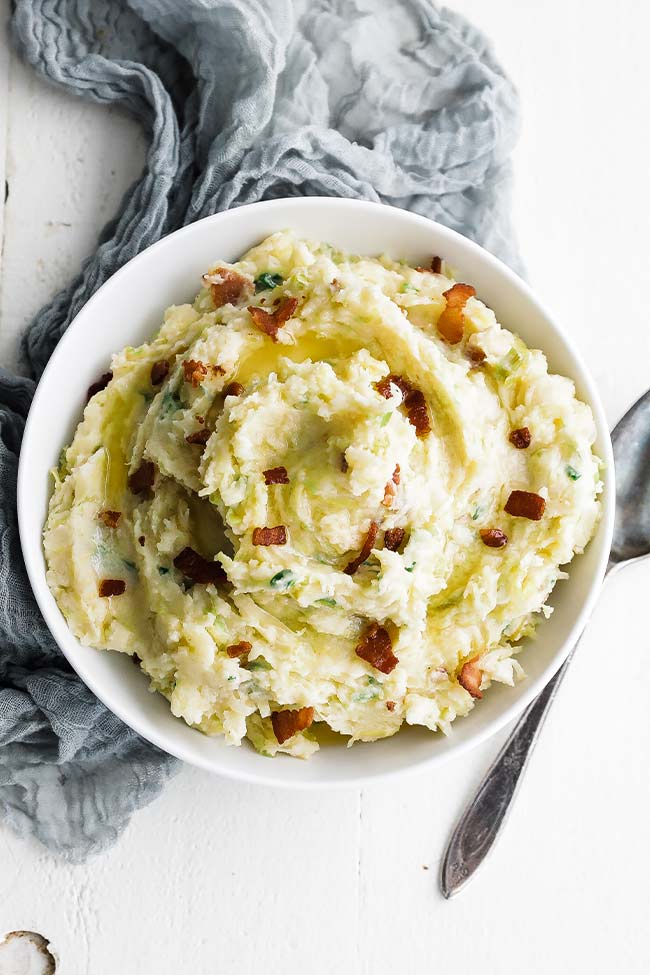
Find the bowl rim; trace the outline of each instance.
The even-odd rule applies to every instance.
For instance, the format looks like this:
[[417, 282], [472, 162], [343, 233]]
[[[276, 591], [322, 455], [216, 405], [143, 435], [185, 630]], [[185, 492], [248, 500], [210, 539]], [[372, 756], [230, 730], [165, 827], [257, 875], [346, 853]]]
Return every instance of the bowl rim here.
[[[55, 347], [36, 388], [25, 425], [19, 459], [17, 483], [17, 508], [19, 533], [25, 565], [33, 593], [45, 622], [57, 645], [76, 674], [106, 707], [146, 741], [189, 764], [228, 779], [272, 787], [304, 790], [357, 788], [368, 783], [391, 780], [429, 768], [463, 754], [496, 734], [523, 712], [562, 665], [587, 625], [595, 606], [605, 574], [613, 534], [615, 507], [615, 471], [610, 433], [603, 406], [593, 378], [573, 340], [531, 288], [519, 275], [486, 249], [458, 232], [425, 216], [383, 203], [339, 197], [309, 196], [259, 201], [210, 215], [167, 234], [129, 260], [104, 282], [77, 313]], [[74, 339], [76, 328], [103, 299], [103, 292], [153, 253], [176, 246], [199, 226], [233, 218], [233, 214], [301, 208], [306, 204], [313, 207], [338, 207], [343, 211], [388, 210], [405, 222], [434, 228], [440, 240], [448, 239], [478, 256], [497, 277], [504, 278], [544, 320], [551, 333], [555, 333], [566, 347], [573, 362], [572, 380], [580, 382], [582, 398], [592, 410], [604, 465], [605, 490], [601, 496], [603, 507], [598, 530], [602, 535], [602, 548], [583, 606], [564, 641], [558, 647], [545, 669], [499, 714], [477, 728], [473, 735], [442, 750], [417, 759], [406, 759], [398, 767], [349, 777], [295, 780], [265, 773], [261, 757], [259, 772], [233, 767], [215, 768], [206, 757], [185, 747], [183, 743], [169, 742], [165, 734], [149, 726], [143, 727], [144, 716], [108, 702], [100, 683], [77, 658], [68, 642], [81, 646], [69, 629], [47, 586], [43, 557], [40, 565], [27, 541], [33, 529], [25, 498], [27, 489], [27, 463], [35, 420], [46, 385], [45, 381], [57, 368]], [[39, 524], [41, 548], [43, 526]]]

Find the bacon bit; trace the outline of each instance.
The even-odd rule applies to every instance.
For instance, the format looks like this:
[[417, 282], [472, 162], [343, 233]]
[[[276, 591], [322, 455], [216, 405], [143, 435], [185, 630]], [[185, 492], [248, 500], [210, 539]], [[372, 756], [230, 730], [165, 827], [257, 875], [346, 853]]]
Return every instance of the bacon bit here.
[[384, 547], [391, 551], [397, 551], [402, 543], [405, 536], [405, 529], [398, 527], [385, 530], [384, 535]]
[[240, 396], [244, 392], [244, 388], [242, 384], [238, 382], [234, 381], [226, 385], [226, 386], [223, 390], [223, 397], [232, 396]]
[[393, 395], [391, 387], [393, 385], [398, 387], [402, 393], [404, 400], [412, 389], [411, 385], [400, 376], [396, 374], [389, 374], [374, 384], [374, 388], [386, 399], [390, 399]]
[[105, 597], [118, 596], [124, 593], [126, 589], [126, 584], [124, 580], [110, 579], [104, 579], [99, 582], [98, 593], [100, 597]]
[[232, 658], [240, 657], [252, 649], [252, 644], [247, 641], [240, 641], [239, 643], [227, 646], [226, 651], [227, 655]]
[[145, 544], [145, 537], [144, 535], [140, 535], [138, 539], [140, 546], [144, 546]]
[[216, 584], [226, 580], [225, 571], [219, 562], [207, 560], [190, 547], [186, 547], [173, 559], [173, 565], [192, 581], [201, 584]]
[[284, 297], [274, 312], [269, 312], [261, 308], [253, 306], [249, 306], [248, 310], [252, 318], [254, 323], [263, 333], [268, 335], [273, 341], [277, 341], [277, 332], [293, 315], [298, 305], [298, 299], [294, 297]]
[[313, 707], [304, 707], [297, 710], [288, 710], [272, 712], [271, 719], [274, 733], [278, 742], [282, 744], [296, 734], [310, 727], [313, 722], [314, 716], [314, 711]]
[[211, 436], [211, 430], [204, 428], [190, 434], [185, 438], [187, 443], [190, 444], [205, 445]]
[[545, 499], [536, 493], [518, 490], [512, 491], [504, 508], [507, 513], [515, 517], [522, 517], [532, 520], [537, 521], [541, 519], [545, 509], [546, 503]]
[[386, 484], [382, 504], [386, 507], [391, 507], [396, 495], [396, 487], [400, 482], [400, 468], [397, 464], [392, 476], [392, 480]]
[[273, 527], [258, 527], [253, 530], [252, 541], [253, 545], [267, 546], [274, 545], [283, 545], [287, 543], [287, 533], [284, 525]]
[[289, 484], [289, 479], [286, 468], [282, 465], [277, 467], [263, 471], [264, 480], [266, 485], [279, 484]]
[[138, 469], [128, 477], [128, 485], [132, 493], [138, 495], [144, 492], [154, 485], [155, 470], [154, 463], [143, 460]]
[[183, 363], [184, 378], [186, 382], [191, 384], [194, 388], [198, 387], [207, 374], [208, 370], [207, 366], [202, 362], [195, 360], [185, 360]]
[[170, 363], [166, 360], [161, 360], [154, 363], [151, 368], [150, 377], [151, 384], [155, 386], [160, 385], [170, 372]]
[[205, 420], [204, 416], [196, 414], [195, 418], [198, 423], [203, 424], [205, 423]]
[[529, 447], [532, 439], [529, 428], [523, 427], [512, 431], [509, 437], [509, 440], [512, 445], [518, 449], [525, 449]]
[[253, 286], [251, 281], [237, 272], [226, 268], [219, 268], [203, 276], [204, 284], [209, 285], [215, 309], [227, 304], [233, 304], [239, 300], [244, 293], [252, 292]]
[[375, 389], [387, 400], [392, 397], [391, 386], [396, 385], [401, 391], [409, 422], [415, 427], [417, 436], [421, 438], [430, 432], [431, 425], [425, 398], [422, 392], [414, 387], [400, 375], [390, 374], [374, 384]]
[[482, 672], [476, 661], [480, 659], [478, 656], [466, 662], [461, 669], [458, 680], [462, 687], [475, 699], [482, 699], [482, 693], [480, 688], [482, 677]]
[[112, 371], [105, 372], [107, 373], [102, 374], [98, 381], [90, 385], [87, 391], [87, 402], [96, 394], [106, 388], [113, 377]]
[[493, 548], [500, 548], [505, 546], [508, 542], [508, 537], [504, 532], [498, 529], [491, 528], [489, 529], [480, 529], [480, 535], [481, 539], [486, 546]]
[[386, 702], [386, 707], [390, 712], [394, 711], [396, 706], [396, 702], [390, 700]]
[[408, 420], [415, 428], [416, 434], [420, 439], [427, 435], [431, 429], [430, 419], [424, 395], [420, 390], [414, 389], [405, 399]]
[[392, 651], [392, 643], [387, 630], [376, 623], [372, 623], [367, 630], [361, 642], [356, 648], [356, 654], [384, 674], [390, 674], [399, 661]]
[[353, 575], [364, 561], [368, 558], [374, 546], [379, 526], [376, 522], [371, 521], [367, 534], [360, 551], [359, 555], [354, 559], [345, 567], [344, 572], [349, 575]]
[[475, 290], [471, 285], [457, 283], [443, 293], [447, 303], [437, 322], [437, 329], [442, 338], [450, 344], [457, 344], [462, 340], [464, 332], [464, 307], [468, 299], [476, 294]]
[[121, 517], [121, 511], [103, 510], [98, 513], [98, 519], [103, 522], [105, 526], [111, 529], [115, 529], [116, 528]]
[[477, 346], [467, 346], [466, 354], [470, 361], [475, 365], [479, 365], [484, 362], [487, 357], [485, 352]]
[[419, 266], [415, 268], [416, 271], [424, 273], [432, 273], [440, 274], [442, 269], [442, 260], [439, 256], [434, 256], [431, 261], [430, 267]]

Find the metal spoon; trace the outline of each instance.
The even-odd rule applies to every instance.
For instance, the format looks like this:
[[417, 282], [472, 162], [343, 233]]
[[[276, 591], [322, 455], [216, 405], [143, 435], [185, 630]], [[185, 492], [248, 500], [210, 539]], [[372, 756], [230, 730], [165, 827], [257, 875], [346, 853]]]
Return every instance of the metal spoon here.
[[[465, 886], [489, 853], [501, 831], [545, 719], [576, 649], [577, 643], [563, 665], [545, 688], [524, 712], [463, 813], [451, 837], [443, 858], [440, 879], [441, 891], [446, 898], [452, 897]], [[650, 389], [631, 408], [615, 427], [612, 436], [616, 476], [616, 516], [612, 546], [606, 574], [621, 566], [630, 564], [650, 554]]]

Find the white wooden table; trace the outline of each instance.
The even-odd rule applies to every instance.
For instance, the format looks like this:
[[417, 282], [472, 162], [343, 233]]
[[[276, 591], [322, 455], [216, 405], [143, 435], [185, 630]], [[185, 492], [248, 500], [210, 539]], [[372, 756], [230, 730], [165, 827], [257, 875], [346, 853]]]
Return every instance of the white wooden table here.
[[[437, 889], [438, 864], [451, 826], [499, 744], [497, 739], [438, 770], [384, 786], [326, 794], [278, 791], [235, 784], [186, 767], [152, 806], [137, 815], [114, 851], [81, 867], [65, 866], [34, 843], [19, 842], [0, 822], [0, 933], [27, 928], [47, 936], [65, 975], [112, 975], [140, 970], [161, 975], [298, 970], [315, 975], [438, 971], [490, 975], [575, 973], [636, 975], [650, 971], [648, 912], [650, 746], [647, 599], [650, 567], [639, 566], [610, 581], [537, 750], [505, 836], [475, 882], [455, 901], [444, 902]], [[521, 89], [525, 122], [517, 154], [516, 217], [532, 283], [570, 329], [594, 371], [612, 424], [650, 382], [650, 268], [648, 246], [650, 219], [647, 52], [650, 9], [642, 0], [622, 0], [615, 9], [603, 0], [457, 0], [456, 6], [490, 32], [501, 58]], [[34, 312], [72, 275], [141, 166], [144, 142], [132, 120], [47, 88], [9, 52], [3, 38], [0, 48], [0, 178], [8, 183], [8, 199], [0, 217], [2, 256], [0, 287], [0, 362], [14, 363], [17, 337]], [[0, 975], [29, 970], [0, 951]]]

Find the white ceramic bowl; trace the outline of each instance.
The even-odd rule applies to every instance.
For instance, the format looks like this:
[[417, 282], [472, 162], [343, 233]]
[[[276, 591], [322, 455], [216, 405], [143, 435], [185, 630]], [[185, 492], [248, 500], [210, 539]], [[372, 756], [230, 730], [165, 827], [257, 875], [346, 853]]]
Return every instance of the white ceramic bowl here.
[[[607, 422], [593, 382], [573, 344], [520, 278], [487, 252], [464, 237], [421, 216], [379, 204], [331, 198], [297, 198], [253, 204], [207, 218], [174, 233], [144, 251], [114, 275], [86, 304], [57, 346], [38, 387], [25, 429], [18, 479], [19, 526], [26, 566], [37, 601], [56, 642], [81, 678], [108, 707], [145, 738], [191, 764], [238, 779], [287, 786], [320, 786], [349, 785], [442, 761], [486, 739], [518, 714], [560, 666], [593, 610], [610, 549], [614, 510], [614, 468]], [[520, 655], [528, 678], [513, 688], [496, 683], [468, 716], [455, 722], [449, 737], [407, 727], [390, 739], [353, 746], [325, 746], [308, 763], [282, 756], [273, 760], [259, 756], [247, 743], [238, 748], [207, 737], [172, 716], [167, 701], [147, 690], [147, 681], [126, 656], [82, 647], [71, 633], [46, 584], [45, 565], [41, 539], [51, 487], [50, 469], [56, 464], [61, 447], [69, 442], [81, 415], [87, 386], [106, 370], [112, 353], [145, 340], [156, 328], [167, 305], [193, 299], [205, 268], [218, 259], [233, 261], [272, 232], [290, 227], [302, 234], [360, 254], [375, 255], [385, 252], [418, 265], [427, 264], [432, 254], [442, 255], [458, 270], [460, 279], [472, 283], [503, 324], [546, 353], [552, 370], [573, 378], [579, 396], [592, 406], [598, 433], [596, 449], [606, 463], [603, 519], [585, 554], [571, 563], [569, 580], [558, 584], [551, 600], [556, 609], [550, 620], [540, 623], [537, 638]]]

